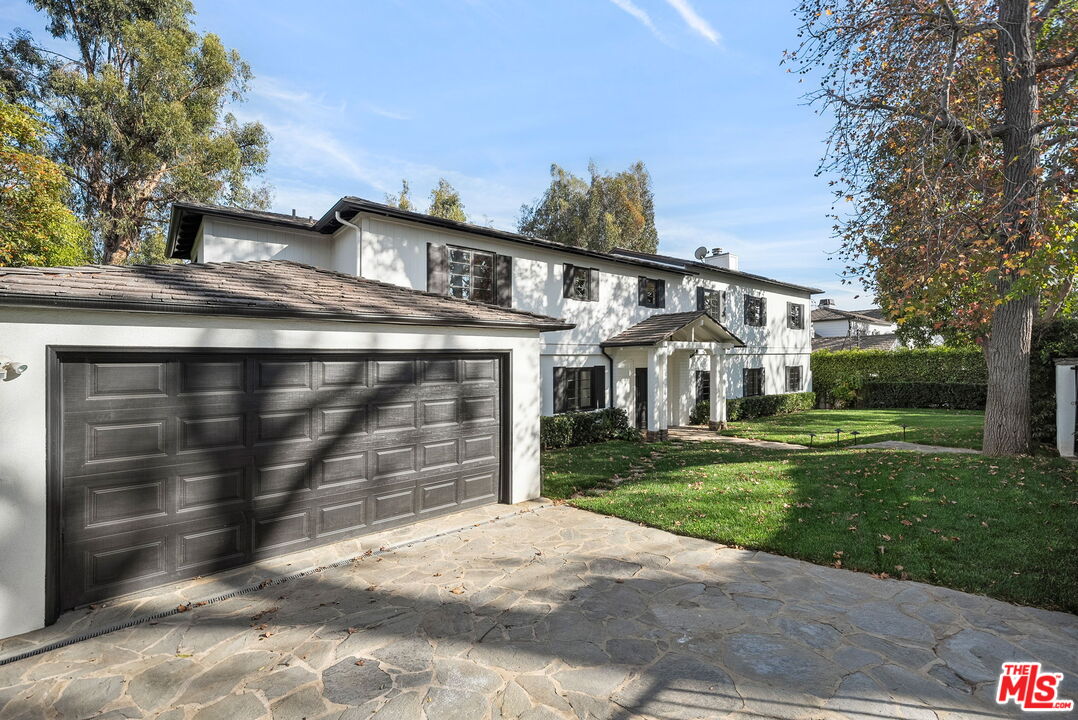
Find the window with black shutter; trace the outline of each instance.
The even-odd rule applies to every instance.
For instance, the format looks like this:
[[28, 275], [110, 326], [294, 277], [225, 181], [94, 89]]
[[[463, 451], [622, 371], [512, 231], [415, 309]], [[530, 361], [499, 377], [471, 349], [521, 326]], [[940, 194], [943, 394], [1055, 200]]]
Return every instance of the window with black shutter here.
[[764, 370], [761, 368], [745, 368], [743, 371], [743, 396], [746, 397], [760, 396], [764, 394]]
[[766, 302], [765, 298], [751, 295], [746, 295], [744, 299], [744, 308], [745, 324], [749, 326], [766, 326]]
[[555, 413], [591, 410], [605, 407], [605, 366], [594, 366], [582, 368], [554, 367], [554, 385]]
[[697, 288], [697, 310], [704, 310], [714, 319], [720, 322], [726, 321], [726, 291], [722, 291], [703, 288]]
[[787, 320], [789, 329], [804, 329], [804, 304], [791, 303], [787, 302]]
[[565, 264], [563, 272], [563, 297], [583, 301], [597, 301], [599, 297], [599, 271], [595, 269]]
[[661, 308], [665, 307], [665, 281], [660, 279], [647, 278], [642, 276], [638, 280], [638, 305], [651, 308]]
[[495, 253], [448, 245], [448, 294], [454, 297], [488, 303], [495, 303]]
[[799, 366], [788, 366], [785, 368], [786, 374], [786, 392], [800, 392], [802, 389], [802, 368]]

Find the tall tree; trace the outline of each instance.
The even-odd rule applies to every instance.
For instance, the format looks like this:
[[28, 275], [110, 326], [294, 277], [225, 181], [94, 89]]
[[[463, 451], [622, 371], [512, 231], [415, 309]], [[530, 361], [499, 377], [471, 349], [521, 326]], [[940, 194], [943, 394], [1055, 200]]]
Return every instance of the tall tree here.
[[520, 232], [571, 245], [603, 251], [618, 247], [646, 252], [656, 252], [658, 241], [654, 218], [654, 203], [650, 176], [643, 162], [636, 162], [624, 171], [612, 174], [603, 174], [594, 163], [589, 164], [589, 178], [587, 182], [554, 163], [551, 167], [551, 184], [535, 204], [522, 206], [518, 226]]
[[410, 187], [407, 179], [401, 179], [402, 186], [399, 194], [386, 194], [385, 199], [386, 204], [407, 211], [414, 211], [414, 206], [410, 197]]
[[430, 193], [430, 204], [426, 213], [433, 216], [460, 222], [469, 222], [459, 194], [446, 179], [440, 178], [436, 187]]
[[91, 229], [104, 263], [125, 263], [155, 222], [163, 219], [165, 207], [177, 200], [198, 200], [265, 208], [269, 191], [247, 187], [251, 177], [263, 171], [267, 157], [268, 136], [260, 123], [241, 123], [223, 110], [228, 102], [240, 99], [251, 76], [249, 67], [214, 34], [200, 34], [191, 28], [192, 5], [186, 0], [30, 0], [48, 19], [48, 33], [71, 44], [71, 58], [40, 46], [26, 33], [18, 32], [0, 48], [4, 94], [33, 103], [54, 128], [55, 136], [50, 144], [53, 157], [67, 168], [76, 212]]
[[821, 72], [821, 89], [812, 97], [834, 113], [836, 121], [822, 168], [835, 173], [836, 194], [850, 210], [836, 214], [849, 274], [878, 294], [900, 321], [955, 326], [984, 345], [989, 381], [984, 437], [984, 451], [994, 455], [1024, 453], [1030, 449], [1029, 361], [1032, 324], [1039, 309], [1052, 310], [1051, 295], [1065, 297], [1078, 265], [1078, 250], [1073, 233], [1078, 167], [1078, 0], [801, 0], [803, 45], [789, 57], [801, 73]]
[[44, 127], [31, 111], [26, 108], [0, 100], [0, 266], [18, 266], [79, 265], [89, 261], [89, 235], [64, 203], [67, 181], [61, 168], [44, 155]]

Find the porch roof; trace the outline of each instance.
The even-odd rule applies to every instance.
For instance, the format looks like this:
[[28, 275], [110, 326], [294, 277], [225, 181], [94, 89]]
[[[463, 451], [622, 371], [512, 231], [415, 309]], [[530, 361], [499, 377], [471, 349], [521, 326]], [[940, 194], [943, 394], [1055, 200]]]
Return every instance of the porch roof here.
[[688, 312], [653, 315], [633, 326], [601, 342], [601, 347], [650, 346], [666, 341], [718, 342], [741, 347], [745, 344], [704, 310]]

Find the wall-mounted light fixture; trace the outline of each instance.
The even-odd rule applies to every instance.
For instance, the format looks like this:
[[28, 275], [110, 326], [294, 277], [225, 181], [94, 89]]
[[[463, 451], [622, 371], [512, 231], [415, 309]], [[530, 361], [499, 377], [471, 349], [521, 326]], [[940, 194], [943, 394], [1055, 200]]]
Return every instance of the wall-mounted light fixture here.
[[25, 372], [28, 368], [28, 364], [13, 360], [5, 356], [0, 356], [0, 372], [4, 381], [9, 381], [13, 380]]

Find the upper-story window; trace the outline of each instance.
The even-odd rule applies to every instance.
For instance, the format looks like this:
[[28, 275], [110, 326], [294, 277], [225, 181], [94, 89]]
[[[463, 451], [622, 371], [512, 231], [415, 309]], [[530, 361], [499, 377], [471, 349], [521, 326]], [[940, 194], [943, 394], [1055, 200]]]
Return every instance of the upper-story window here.
[[665, 308], [665, 280], [649, 278], [641, 276], [638, 282], [638, 305], [651, 308]]
[[563, 278], [563, 297], [583, 301], [599, 301], [599, 273], [597, 269], [582, 267], [565, 264]]
[[793, 329], [804, 329], [804, 305], [795, 303], [787, 303], [787, 318], [788, 328]]
[[448, 274], [449, 294], [454, 297], [489, 303], [494, 303], [494, 253], [450, 246], [448, 246]]
[[766, 299], [758, 296], [746, 295], [744, 301], [744, 310], [745, 324], [749, 326], [766, 326]]
[[726, 291], [722, 291], [703, 288], [698, 288], [697, 293], [697, 310], [704, 310], [713, 318], [721, 322], [726, 321]]

